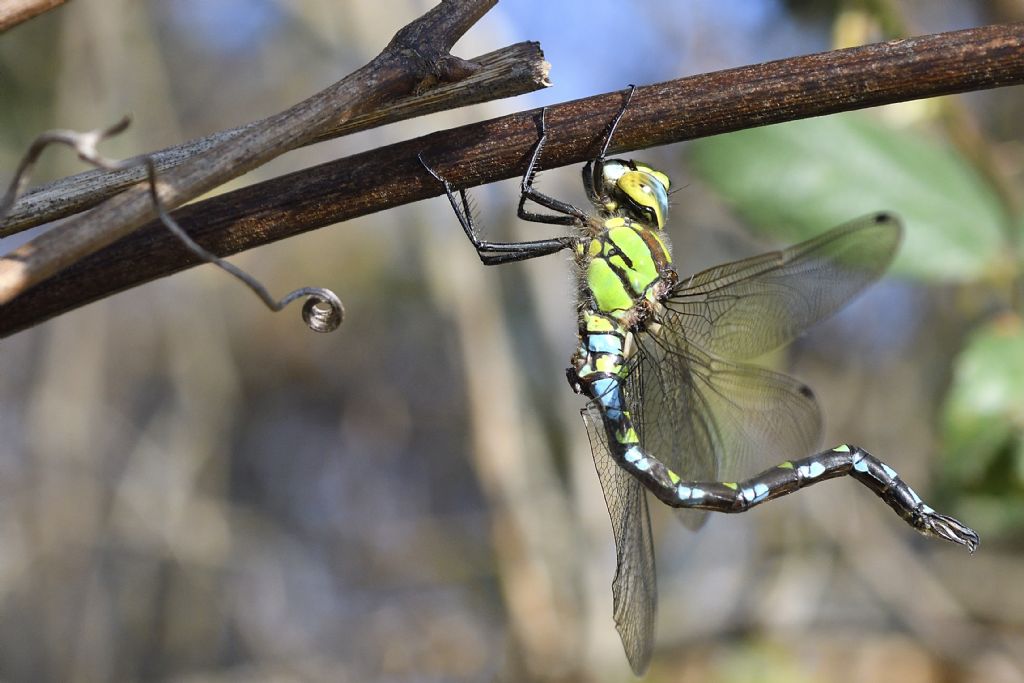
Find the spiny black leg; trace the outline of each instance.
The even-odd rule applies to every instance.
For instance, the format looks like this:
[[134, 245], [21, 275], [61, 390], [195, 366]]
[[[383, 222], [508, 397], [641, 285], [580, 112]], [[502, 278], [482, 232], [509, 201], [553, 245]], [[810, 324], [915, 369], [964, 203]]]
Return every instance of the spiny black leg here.
[[455, 196], [454, 190], [449, 182], [441, 176], [424, 161], [421, 155], [416, 155], [422, 166], [437, 180], [442, 184], [451, 205], [466, 235], [476, 250], [483, 265], [497, 265], [530, 259], [555, 253], [564, 249], [571, 249], [576, 245], [573, 237], [563, 237], [541, 240], [518, 242], [490, 242], [479, 239], [474, 225], [466, 191], [459, 189], [459, 201]]
[[621, 108], [613, 119], [606, 134], [602, 148], [597, 158], [599, 160], [603, 160], [606, 158], [608, 147], [616, 129], [630, 102], [636, 88], [635, 84], [630, 84]]
[[[574, 225], [586, 223], [588, 216], [584, 211], [570, 204], [549, 196], [538, 191], [533, 186], [537, 166], [541, 151], [547, 139], [546, 118], [546, 107], [541, 109], [540, 126], [540, 135], [534, 147], [529, 164], [521, 182], [521, 195], [517, 213], [521, 219], [534, 222], [565, 225]], [[532, 212], [525, 209], [525, 203], [528, 199], [544, 207], [564, 215], [549, 215]]]
[[556, 253], [571, 246], [562, 244], [557, 240], [549, 240], [555, 244], [548, 244], [525, 242], [520, 244], [527, 245], [525, 250], [515, 252], [488, 254], [479, 254], [481, 261], [484, 265], [498, 265], [527, 260]]
[[700, 482], [684, 481], [662, 463], [635, 445], [625, 449], [616, 460], [637, 478], [661, 500], [670, 506], [692, 508], [731, 513], [740, 513], [768, 500], [772, 500], [825, 480], [848, 475], [868, 487], [909, 524], [923, 534], [961, 544], [973, 553], [981, 542], [976, 532], [952, 517], [938, 513], [924, 502], [898, 475], [892, 468], [859, 447], [844, 444], [837, 447], [800, 460], [788, 461], [742, 482]]
[[584, 181], [589, 199], [593, 202], [600, 204], [604, 202], [604, 198], [599, 195], [601, 191], [601, 179], [603, 175], [603, 165], [614, 133], [631, 100], [636, 88], [635, 84], [630, 84], [622, 105], [606, 131], [600, 152], [588, 166], [590, 173], [589, 183], [584, 175]]

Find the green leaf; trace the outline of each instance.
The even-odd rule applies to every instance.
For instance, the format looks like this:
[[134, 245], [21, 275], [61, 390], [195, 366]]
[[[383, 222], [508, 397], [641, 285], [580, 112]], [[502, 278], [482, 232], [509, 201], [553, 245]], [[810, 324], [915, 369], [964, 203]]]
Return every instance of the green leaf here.
[[989, 323], [974, 332], [955, 362], [953, 379], [944, 409], [943, 426], [945, 440], [947, 473], [962, 483], [979, 483], [998, 459], [1006, 456], [1009, 466], [999, 476], [1014, 478], [1019, 483], [1024, 483], [1024, 361], [1024, 322], [1017, 316], [1009, 314]]
[[854, 218], [880, 210], [896, 212], [904, 220], [907, 232], [893, 271], [927, 280], [973, 280], [1007, 258], [1002, 234], [1006, 219], [996, 195], [959, 155], [943, 145], [912, 131], [891, 129], [861, 113], [850, 113], [758, 128], [696, 141], [690, 147], [694, 170], [741, 213], [754, 228], [788, 241], [799, 241]]

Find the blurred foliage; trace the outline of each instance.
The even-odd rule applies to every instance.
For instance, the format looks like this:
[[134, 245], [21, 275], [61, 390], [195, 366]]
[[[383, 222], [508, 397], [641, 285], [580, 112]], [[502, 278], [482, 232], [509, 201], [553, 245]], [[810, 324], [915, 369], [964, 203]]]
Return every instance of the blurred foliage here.
[[1024, 527], [1024, 323], [1018, 315], [1008, 314], [983, 324], [973, 331], [955, 362], [953, 379], [944, 409], [943, 426], [945, 457], [943, 462], [946, 488], [963, 492], [965, 513], [993, 528], [1008, 532]]
[[873, 208], [897, 213], [905, 223], [904, 241], [892, 272], [936, 282], [969, 280], [983, 277], [1005, 260], [1004, 238], [1007, 219], [997, 197], [962, 156], [946, 146], [915, 131], [887, 126], [868, 115], [856, 112], [758, 128], [696, 141], [690, 148], [695, 170], [741, 213], [751, 227], [784, 241], [800, 241]]

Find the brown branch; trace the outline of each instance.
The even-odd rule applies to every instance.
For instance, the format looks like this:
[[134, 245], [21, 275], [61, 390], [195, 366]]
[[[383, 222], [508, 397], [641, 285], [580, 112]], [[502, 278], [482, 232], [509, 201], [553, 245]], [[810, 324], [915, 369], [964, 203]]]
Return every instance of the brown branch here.
[[[298, 147], [435, 112], [526, 93], [548, 86], [547, 75], [549, 67], [537, 42], [522, 42], [469, 60], [480, 69], [459, 82], [439, 84], [421, 93], [407, 96], [374, 110], [362, 113], [308, 140], [300, 140]], [[36, 189], [20, 197], [5, 219], [0, 220], [0, 238], [41, 224], [78, 213], [96, 205], [146, 177], [145, 164], [139, 163], [120, 170], [95, 169], [63, 178]], [[259, 123], [252, 123], [148, 154], [160, 173], [184, 163], [220, 143], [234, 139]]]
[[[160, 197], [165, 206], [173, 208], [284, 153], [304, 141], [315, 139], [358, 115], [377, 109], [383, 104], [415, 91], [426, 83], [459, 81], [477, 70], [475, 65], [447, 54], [451, 47], [497, 0], [442, 0], [441, 4], [399, 31], [381, 54], [349, 76], [291, 108], [263, 120], [234, 137], [192, 157], [189, 162], [164, 171], [160, 178]], [[75, 216], [0, 259], [0, 301], [6, 302], [82, 258], [118, 240], [157, 216], [145, 184], [138, 184], [84, 214]]]
[[[637, 89], [609, 151], [616, 153], [785, 121], [934, 96], [1024, 83], [1024, 24], [1010, 24], [927, 36], [801, 57], [695, 76]], [[196, 241], [215, 254], [226, 255], [329, 224], [440, 194], [440, 188], [416, 162], [418, 152], [457, 186], [466, 187], [521, 175], [537, 135], [537, 109], [441, 132], [349, 157], [237, 190], [180, 209], [174, 216]], [[71, 267], [41, 287], [0, 308], [0, 335], [9, 334], [91, 301], [196, 264], [196, 260], [157, 223]], [[594, 154], [594, 144], [623, 101], [621, 91], [553, 106], [548, 111], [550, 138], [541, 163], [545, 168], [581, 162]]]
[[38, 15], [62, 5], [67, 0], [5, 0], [0, 6], [0, 33], [9, 29]]

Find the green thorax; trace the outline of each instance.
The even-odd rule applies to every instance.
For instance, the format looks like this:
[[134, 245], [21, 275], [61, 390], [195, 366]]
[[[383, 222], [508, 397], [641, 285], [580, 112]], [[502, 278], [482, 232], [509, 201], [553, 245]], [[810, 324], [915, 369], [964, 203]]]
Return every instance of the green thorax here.
[[577, 246], [577, 261], [580, 268], [582, 294], [581, 307], [589, 312], [604, 314], [631, 327], [651, 309], [676, 281], [676, 273], [672, 266], [670, 249], [659, 231], [640, 222], [624, 216], [615, 216], [604, 220], [595, 236]]

